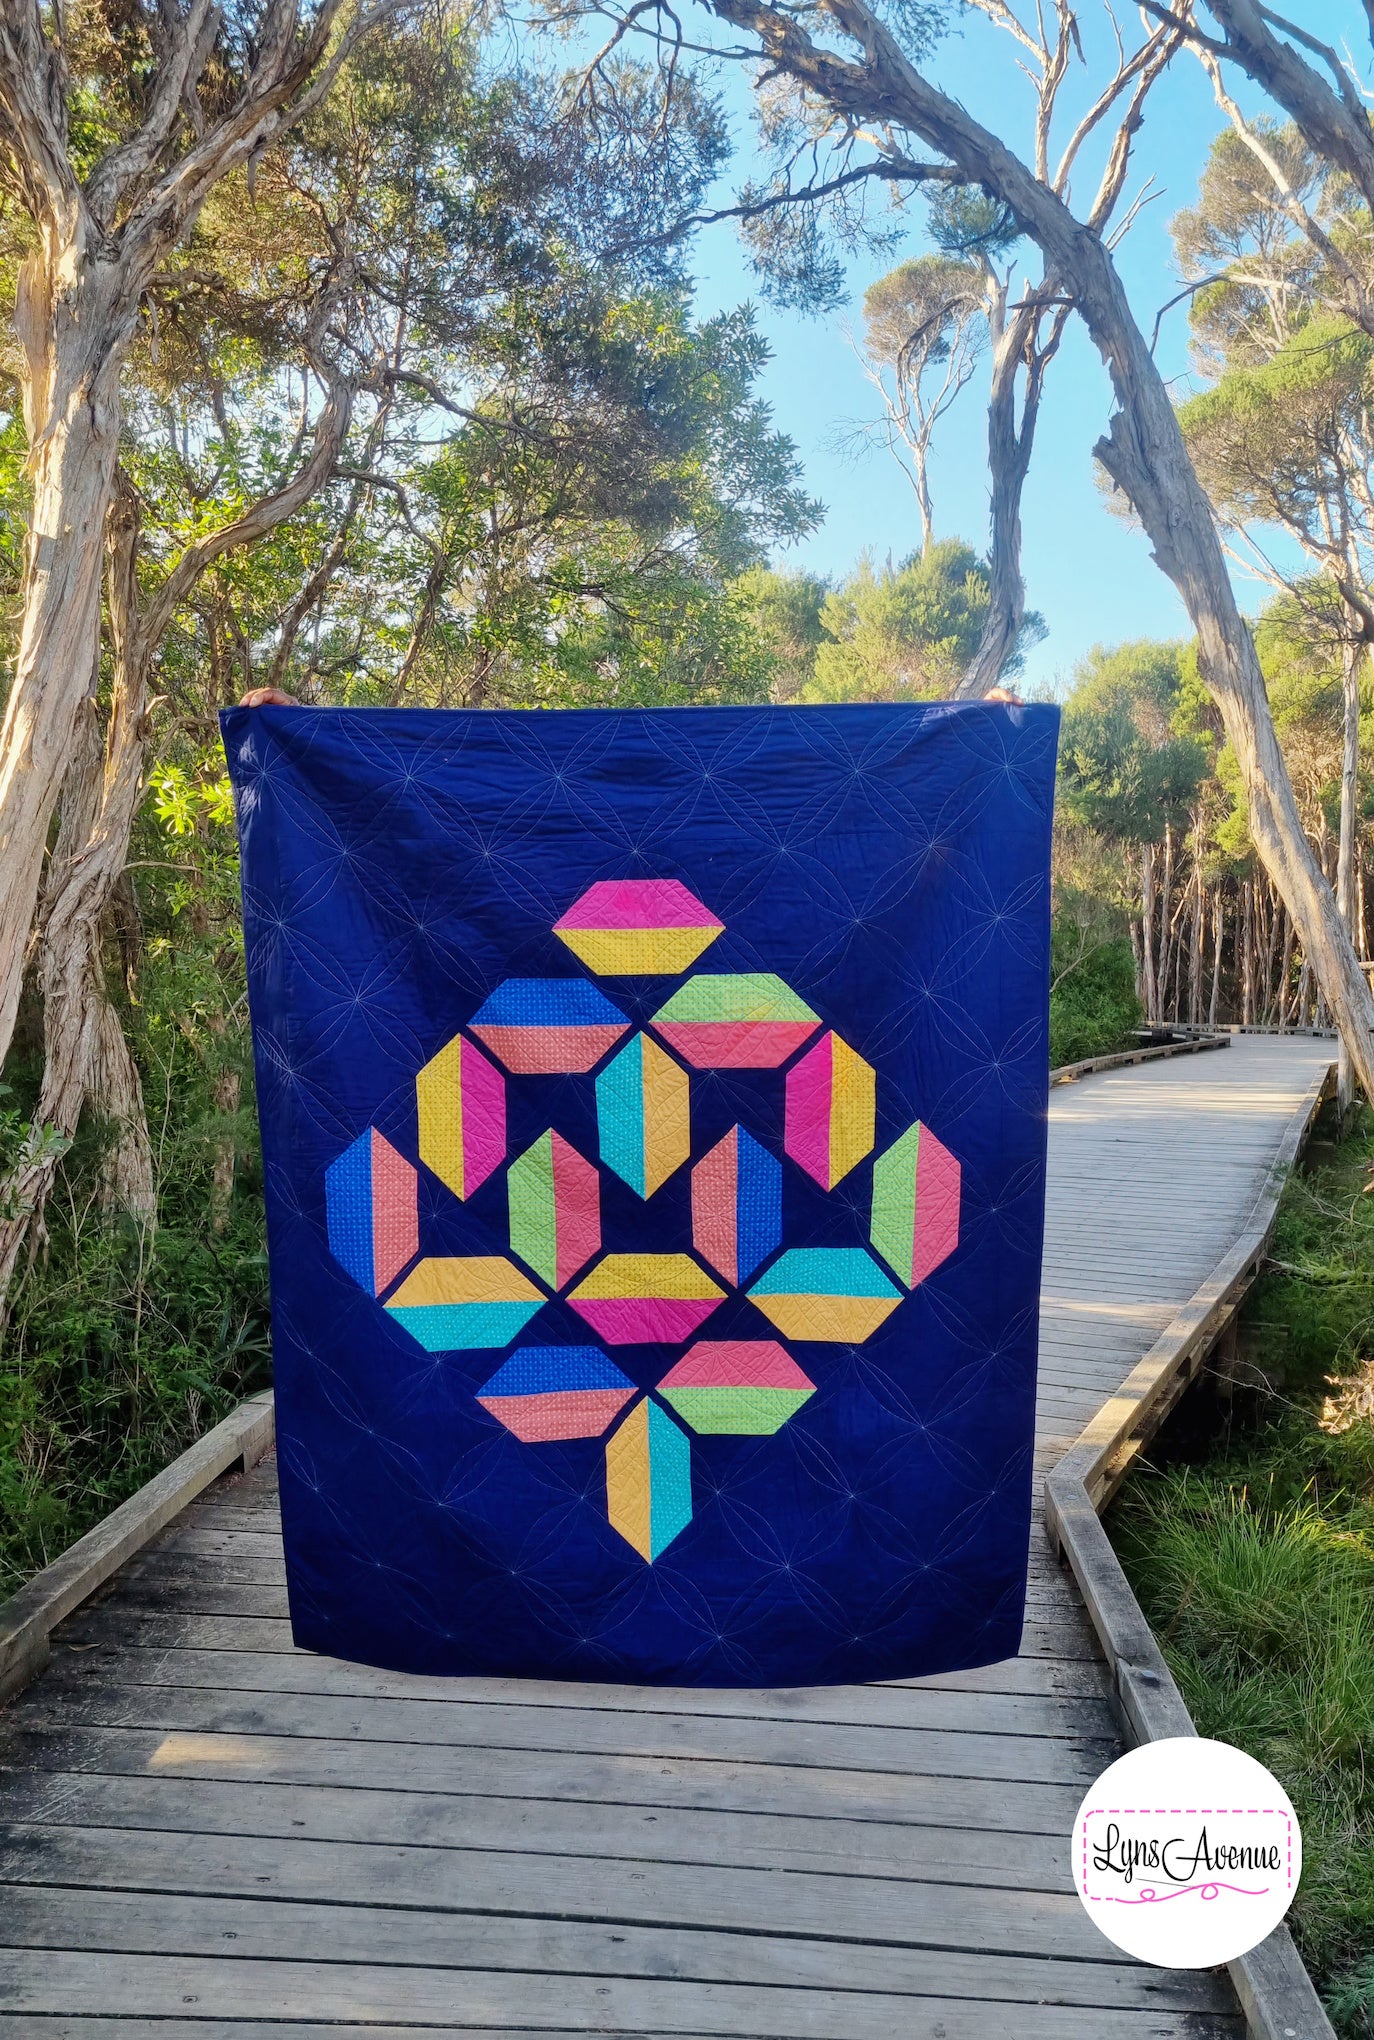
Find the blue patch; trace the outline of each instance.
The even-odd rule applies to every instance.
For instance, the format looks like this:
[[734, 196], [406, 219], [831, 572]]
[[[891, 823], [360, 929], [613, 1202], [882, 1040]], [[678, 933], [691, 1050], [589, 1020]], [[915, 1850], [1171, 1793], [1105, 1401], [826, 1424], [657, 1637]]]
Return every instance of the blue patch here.
[[[958, 704], [608, 712], [233, 710], [221, 719], [240, 818], [246, 945], [265, 1171], [285, 1547], [294, 1636], [303, 1648], [410, 1672], [742, 1687], [898, 1680], [991, 1663], [1018, 1650], [1029, 1545], [1048, 1061], [1049, 857], [1058, 715], [1053, 707]], [[645, 1031], [690, 976], [617, 979], [613, 1003], [553, 929], [591, 886], [629, 878], [680, 882], [723, 924], [709, 954], [717, 976], [774, 979], [875, 1070], [875, 1148], [829, 1192], [785, 1154], [786, 1053], [777, 1069], [719, 1065], [684, 1073], [679, 1138], [695, 1165], [737, 1126], [736, 1283], [699, 1300], [690, 1167], [679, 1167], [647, 1200], [611, 1166], [599, 1143], [595, 1029]], [[583, 1158], [599, 1157], [600, 1249], [588, 1238], [578, 1291], [594, 1293], [604, 1256], [631, 1256], [607, 1280], [664, 1300], [613, 1365], [564, 1296], [509, 1301], [489, 1268], [482, 1300], [388, 1308], [371, 1294], [361, 1126], [418, 1164], [417, 1076], [437, 1047], [473, 1027], [590, 1034], [586, 1070], [532, 1057], [505, 1076], [507, 1161], [554, 1130]], [[767, 1436], [684, 1431], [667, 1411], [659, 1387], [690, 1348], [795, 1343], [817, 1388]], [[940, 1250], [913, 1291], [898, 1290], [870, 1251], [874, 1164], [919, 1119], [957, 1165], [958, 1211], [943, 1177], [918, 1225]], [[507, 1167], [462, 1201], [429, 1169], [419, 1173], [419, 1254], [428, 1259], [510, 1256]], [[572, 1253], [586, 1214], [559, 1209]], [[477, 1399], [509, 1406], [504, 1427]]]

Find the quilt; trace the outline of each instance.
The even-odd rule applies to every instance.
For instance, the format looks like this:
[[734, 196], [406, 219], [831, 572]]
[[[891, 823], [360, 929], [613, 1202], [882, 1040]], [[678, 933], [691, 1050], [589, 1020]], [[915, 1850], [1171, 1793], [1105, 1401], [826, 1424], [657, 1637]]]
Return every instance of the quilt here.
[[541, 712], [233, 710], [221, 718], [240, 829], [246, 951], [265, 1177], [284, 1540], [294, 1635], [301, 1647], [410, 1672], [756, 1687], [889, 1679], [975, 1666], [1016, 1653], [1021, 1630], [1029, 1533], [1046, 1115], [1050, 840], [1058, 712], [1051, 707], [980, 704]]

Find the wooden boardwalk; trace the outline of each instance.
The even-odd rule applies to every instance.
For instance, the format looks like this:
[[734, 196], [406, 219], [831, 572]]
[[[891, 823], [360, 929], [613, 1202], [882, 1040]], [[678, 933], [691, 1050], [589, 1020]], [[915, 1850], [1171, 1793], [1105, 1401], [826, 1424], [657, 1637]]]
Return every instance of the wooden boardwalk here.
[[[1037, 1530], [1023, 1655], [993, 1669], [903, 1684], [752, 1694], [404, 1678], [294, 1652], [289, 1637], [271, 1463], [211, 1491], [55, 1636], [52, 1668], [0, 1718], [0, 2040], [326, 2040], [326, 2036], [716, 2036], [721, 2040], [1237, 2040], [1242, 2027], [1226, 1976], [1161, 1972], [1117, 1958], [1072, 1893], [1066, 1837], [1083, 1790], [1120, 1748], [1103, 1669], [1077, 1600]], [[1288, 1119], [1330, 1049], [1321, 1041], [1238, 1038], [1229, 1050], [1118, 1071], [1052, 1092], [1039, 1444], [1043, 1468], [1114, 1389], [1241, 1229]]]

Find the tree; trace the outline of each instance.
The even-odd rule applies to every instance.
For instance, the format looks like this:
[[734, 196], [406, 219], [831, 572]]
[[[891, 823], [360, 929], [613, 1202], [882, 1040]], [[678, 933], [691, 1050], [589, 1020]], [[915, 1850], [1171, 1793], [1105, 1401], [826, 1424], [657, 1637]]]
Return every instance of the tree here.
[[755, 567], [736, 578], [731, 592], [746, 624], [768, 663], [772, 699], [785, 702], [795, 699], [813, 676], [817, 650], [823, 639], [822, 610], [831, 590], [828, 580], [802, 571], [787, 573], [766, 567]]
[[[820, 507], [801, 489], [796, 453], [754, 391], [768, 354], [748, 307], [694, 325], [681, 296], [658, 292], [627, 298], [605, 291], [522, 327], [521, 344], [464, 426], [400, 480], [401, 544], [392, 568], [398, 600], [418, 581], [423, 589], [395, 675], [394, 692], [471, 706], [606, 700], [729, 699], [741, 668], [743, 617], [729, 596], [730, 580], [815, 524]], [[562, 387], [570, 350], [581, 364], [575, 393]], [[767, 691], [762, 663], [743, 683], [750, 694]]]
[[[116, 392], [132, 420], [108, 513], [104, 654], [92, 645], [39, 917], [36, 972], [44, 1003], [45, 1066], [35, 1125], [58, 1136], [28, 1141], [0, 1196], [0, 1300], [88, 1094], [117, 1132], [109, 1169], [120, 1202], [151, 1220], [153, 1187], [138, 1075], [104, 984], [102, 923], [121, 876], [142, 785], [152, 676], [167, 640], [206, 630], [210, 689], [191, 679], [196, 713], [207, 719], [243, 685], [294, 678], [304, 640], [316, 665], [331, 583], [355, 547], [378, 553], [378, 501], [393, 518], [411, 467], [442, 473], [426, 456], [436, 406], [512, 467], [548, 445], [581, 447], [580, 485], [594, 515], [614, 488], [666, 531], [673, 518], [694, 534], [710, 513], [724, 575], [757, 553], [754, 527], [810, 514], [787, 449], [749, 398], [759, 347], [748, 321], [724, 319], [707, 338], [684, 334], [665, 300], [623, 298], [636, 274], [669, 289], [681, 262], [646, 230], [691, 200], [714, 170], [720, 137], [710, 106], [682, 84], [669, 116], [633, 66], [609, 77], [611, 117], [570, 115], [563, 84], [536, 74], [478, 79], [479, 48], [461, 19], [383, 24], [336, 69], [327, 113], [311, 103], [253, 168], [223, 179], [150, 278]], [[652, 427], [641, 426], [644, 361], [631, 401], [611, 311], [623, 324], [677, 339], [657, 345], [658, 408]], [[284, 575], [258, 577], [256, 618], [241, 557], [271, 542], [281, 545]], [[619, 126], [629, 109], [640, 124], [642, 162], [659, 155], [657, 181], [625, 179], [634, 150]], [[521, 326], [540, 335], [539, 375], [519, 343]], [[607, 239], [633, 242], [614, 269], [600, 259]], [[309, 505], [315, 545], [290, 527]], [[606, 449], [589, 463], [586, 451], [609, 425]]]
[[[1339, 646], [1344, 669], [1342, 810], [1335, 895], [1347, 928], [1355, 921], [1355, 817], [1359, 768], [1360, 672], [1374, 628], [1370, 583], [1374, 554], [1374, 439], [1368, 423], [1374, 341], [1343, 312], [1331, 310], [1332, 270], [1291, 216], [1297, 208], [1333, 246], [1358, 247], [1364, 224], [1352, 215], [1349, 182], [1324, 169], [1295, 128], [1262, 121], [1222, 131], [1204, 177], [1200, 205], [1175, 223], [1175, 238], [1186, 267], [1204, 287], [1194, 297], [1195, 354], [1217, 378], [1214, 387], [1181, 407], [1180, 420], [1196, 468], [1226, 528], [1241, 535], [1249, 559], [1272, 586], [1309, 611], [1309, 627]], [[1289, 532], [1318, 571], [1317, 578], [1281, 569], [1270, 556], [1264, 529], [1275, 525]], [[1352, 1071], [1343, 1049], [1339, 1085], [1342, 1110], [1350, 1104]]]
[[1185, 827], [1209, 761], [1203, 741], [1177, 728], [1185, 659], [1182, 645], [1140, 641], [1094, 650], [1077, 668], [1074, 686], [1065, 702], [1061, 731], [1061, 807], [1066, 819], [1136, 851], [1140, 869], [1140, 917], [1134, 933], [1138, 989], [1149, 1022], [1166, 1018], [1174, 860], [1180, 831]]
[[965, 543], [946, 539], [930, 546], [895, 569], [890, 565], [879, 573], [866, 557], [852, 577], [824, 600], [820, 619], [824, 634], [816, 651], [814, 675], [798, 698], [810, 702], [946, 698], [955, 693], [983, 634], [990, 598], [987, 566]]
[[[774, 92], [785, 79], [814, 121], [830, 116], [853, 144], [873, 152], [853, 165], [853, 175], [905, 179], [922, 174], [911, 144], [936, 151], [942, 162], [924, 176], [980, 188], [1008, 211], [1021, 231], [1041, 249], [1055, 295], [1071, 300], [1107, 364], [1117, 409], [1097, 456], [1140, 517], [1160, 565], [1176, 585], [1197, 629], [1200, 670], [1225, 724], [1244, 778], [1256, 847], [1285, 899], [1366, 1090], [1374, 1096], [1374, 1002], [1331, 892], [1306, 839], [1274, 729], [1255, 646], [1237, 604], [1209, 504], [1189, 460], [1170, 398], [1114, 262], [1099, 197], [1080, 218], [1048, 170], [1043, 122], [1032, 162], [1019, 157], [997, 134], [932, 82], [920, 67], [938, 11], [904, 9], [892, 27], [863, 0], [826, 0], [818, 36], [812, 11], [784, 0], [709, 0], [710, 11], [744, 37], [745, 54], [760, 62]], [[1166, 13], [1167, 46], [1149, 37], [1114, 68], [1130, 76], [1102, 184], [1119, 191], [1144, 106], [1138, 87], [1166, 61], [1187, 18]], [[1064, 66], [1082, 36], [1070, 0], [1057, 9]], [[1366, 123], [1363, 144], [1347, 136], [1374, 188], [1374, 145]], [[1246, 6], [1259, 19], [1252, 0], [1225, 0], [1228, 18]]]
[[934, 528], [928, 474], [931, 445], [937, 423], [970, 380], [987, 339], [986, 287], [978, 266], [938, 253], [907, 261], [868, 287], [863, 299], [865, 372], [883, 400], [885, 440], [911, 483], [917, 501], [923, 551], [933, 544]]
[[[1333, 172], [1349, 180], [1368, 214], [1374, 213], [1374, 145], [1365, 98], [1351, 63], [1328, 44], [1254, 0], [1207, 0], [1207, 9], [1221, 31], [1220, 38], [1202, 31], [1189, 5], [1174, 16], [1213, 80], [1219, 101], [1292, 224], [1304, 236], [1327, 275], [1334, 300], [1354, 323], [1374, 336], [1374, 304], [1368, 262], [1338, 234], [1333, 234], [1310, 204], [1309, 195], [1258, 124], [1247, 123], [1222, 82], [1224, 63], [1241, 68], [1288, 115], [1326, 181]], [[1374, 17], [1366, 6], [1370, 37], [1374, 44]], [[1150, 12], [1163, 13], [1156, 0], [1145, 0]]]
[[30, 526], [15, 669], [0, 733], [0, 1060], [11, 1039], [48, 828], [96, 656], [103, 535], [114, 492], [123, 410], [122, 377], [143, 304], [160, 268], [192, 227], [217, 185], [253, 160], [319, 104], [356, 43], [394, 4], [323, 0], [304, 22], [292, 0], [221, 12], [205, 0], [136, 9], [118, 26], [98, 11], [73, 35], [62, 12], [45, 21], [36, 0], [9, 0], [0, 14], [0, 186], [27, 221], [28, 245], [19, 273], [16, 315], [31, 485]]

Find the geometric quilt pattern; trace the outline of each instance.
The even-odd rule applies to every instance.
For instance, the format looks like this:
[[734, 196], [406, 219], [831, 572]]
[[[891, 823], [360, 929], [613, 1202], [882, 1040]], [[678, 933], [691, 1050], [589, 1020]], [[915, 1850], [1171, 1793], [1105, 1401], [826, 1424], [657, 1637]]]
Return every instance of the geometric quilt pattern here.
[[[237, 713], [225, 719], [240, 822], [271, 1243], [288, 1576], [298, 1641], [374, 1663], [722, 1685], [897, 1676], [984, 1662], [1015, 1647], [1024, 1587], [1043, 1164], [1044, 973], [1053, 713], [973, 710], [697, 711], [651, 717], [381, 715], [317, 726], [314, 711]], [[363, 781], [341, 821], [313, 776], [321, 751]], [[403, 757], [411, 818], [394, 826], [385, 789]], [[683, 764], [711, 756], [713, 775], [687, 785]]]
[[[559, 1131], [551, 1127], [508, 1168], [509, 1245], [541, 1281], [541, 1290], [503, 1256], [424, 1259], [385, 1300], [385, 1309], [428, 1353], [507, 1348], [557, 1292], [602, 1344], [519, 1348], [477, 1391], [477, 1403], [524, 1444], [598, 1437], [630, 1406], [604, 1448], [608, 1523], [650, 1564], [692, 1523], [691, 1447], [678, 1424], [700, 1435], [772, 1436], [807, 1403], [816, 1386], [776, 1339], [699, 1341], [643, 1397], [603, 1348], [684, 1346], [737, 1287], [786, 1340], [861, 1346], [900, 1305], [904, 1293], [865, 1248], [790, 1248], [771, 1260], [785, 1235], [782, 1161], [737, 1123], [691, 1171], [694, 1252], [601, 1252], [601, 1176]], [[593, 1085], [601, 1161], [642, 1200], [650, 1201], [691, 1154], [691, 1077], [647, 1030], [624, 1042], [625, 1020], [582, 980], [523, 980], [500, 984], [467, 1023], [513, 1075], [584, 1074], [601, 1060]], [[772, 973], [693, 975], [651, 1022], [696, 1068], [774, 1068], [814, 1035], [819, 1017]], [[671, 879], [590, 888], [551, 930], [598, 972], [661, 975], [686, 968], [727, 926]], [[785, 1153], [829, 1192], [874, 1146], [875, 1070], [830, 1030], [793, 1063], [785, 1078]], [[959, 1162], [919, 1124], [897, 1141], [874, 1170], [870, 1224], [873, 1245], [910, 1289], [958, 1247]], [[505, 1150], [505, 1123], [492, 1104], [505, 1082], [460, 1034], [416, 1073], [421, 1155], [458, 1196], [489, 1174]], [[353, 1230], [389, 1224], [402, 1159], [370, 1128], [325, 1172], [326, 1199], [346, 1176]], [[333, 1220], [330, 1246], [347, 1270], [378, 1295], [405, 1259], [379, 1283]], [[479, 1161], [465, 1161], [464, 1097], [469, 1128], [482, 1101]], [[372, 1153], [371, 1173], [354, 1158]]]

